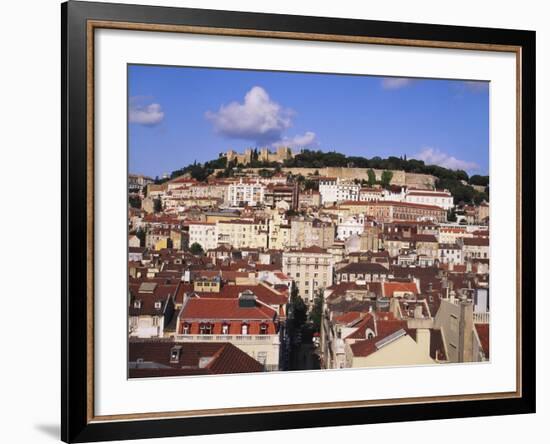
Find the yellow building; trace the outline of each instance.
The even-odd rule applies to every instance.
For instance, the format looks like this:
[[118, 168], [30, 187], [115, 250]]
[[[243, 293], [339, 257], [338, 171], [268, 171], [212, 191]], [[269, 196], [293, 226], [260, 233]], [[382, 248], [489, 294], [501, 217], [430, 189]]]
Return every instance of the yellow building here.
[[437, 363], [430, 356], [430, 331], [427, 329], [416, 329], [416, 342], [403, 328], [373, 344], [373, 339], [364, 341], [360, 341], [346, 345], [346, 367], [356, 368], [384, 366], [427, 365]]
[[217, 222], [218, 240], [218, 244], [226, 244], [231, 246], [236, 249], [241, 248], [267, 248], [268, 244], [268, 231], [266, 222], [252, 220], [240, 219], [234, 219], [232, 220], [221, 220]]

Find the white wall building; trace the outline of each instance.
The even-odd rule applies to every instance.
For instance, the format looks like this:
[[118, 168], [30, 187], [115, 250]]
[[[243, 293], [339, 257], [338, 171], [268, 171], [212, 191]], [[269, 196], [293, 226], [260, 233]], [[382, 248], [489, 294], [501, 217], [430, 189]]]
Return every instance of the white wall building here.
[[451, 210], [454, 206], [454, 202], [452, 194], [446, 190], [416, 190], [408, 190], [405, 196], [405, 202], [417, 204], [421, 204], [437, 206], [446, 210]]
[[337, 240], [344, 240], [348, 239], [351, 235], [359, 235], [364, 232], [364, 227], [365, 219], [363, 213], [358, 215], [344, 216], [340, 215], [338, 218], [337, 233]]
[[209, 250], [217, 248], [217, 227], [215, 223], [198, 222], [189, 225], [189, 245], [196, 243], [200, 244], [204, 251]]
[[325, 177], [319, 179], [319, 192], [321, 196], [321, 204], [348, 201], [358, 201], [361, 186], [351, 181], [340, 180], [340, 178]]
[[369, 202], [382, 200], [383, 194], [383, 190], [379, 188], [361, 188], [359, 194], [359, 201], [365, 202]]
[[333, 282], [333, 258], [331, 254], [318, 247], [315, 246], [298, 250], [285, 251], [283, 254], [283, 272], [294, 281], [299, 293], [307, 303], [312, 303], [316, 292], [331, 286]]
[[457, 244], [444, 244], [440, 243], [438, 249], [438, 258], [441, 263], [445, 264], [460, 265], [464, 265], [464, 258], [462, 248]]
[[238, 183], [233, 183], [228, 186], [227, 202], [232, 206], [240, 206], [244, 205], [255, 206], [264, 202], [265, 194], [265, 186], [257, 180], [255, 181], [249, 181], [241, 179]]

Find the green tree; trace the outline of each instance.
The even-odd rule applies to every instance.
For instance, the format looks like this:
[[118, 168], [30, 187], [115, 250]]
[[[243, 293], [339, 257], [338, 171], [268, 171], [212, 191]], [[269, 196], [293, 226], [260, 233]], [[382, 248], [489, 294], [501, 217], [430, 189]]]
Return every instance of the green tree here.
[[141, 207], [141, 199], [138, 197], [140, 196], [130, 195], [129, 198], [129, 205], [133, 208], [140, 209]]
[[457, 220], [456, 213], [454, 209], [450, 209], [447, 214], [447, 220], [450, 222], [456, 222]]
[[376, 183], [376, 175], [373, 169], [372, 168], [367, 171], [368, 178], [367, 183], [369, 187], [373, 187]]
[[259, 176], [265, 178], [269, 178], [273, 176], [275, 171], [267, 169], [264, 168], [258, 171]]
[[315, 297], [314, 296], [314, 301], [312, 309], [310, 313], [310, 319], [312, 323], [314, 332], [320, 332], [321, 328], [321, 325], [323, 314], [324, 297], [322, 291], [319, 291]]
[[199, 243], [195, 242], [190, 247], [190, 251], [193, 255], [198, 256], [203, 255], [204, 253], [204, 251], [202, 247]]
[[146, 233], [141, 227], [139, 228], [138, 228], [135, 234], [138, 238], [140, 241], [140, 247], [145, 247]]
[[297, 288], [293, 281], [291, 289], [291, 296], [289, 306], [289, 312], [292, 312], [293, 318], [294, 328], [299, 329], [305, 324], [307, 317], [307, 308], [302, 298], [299, 296]]
[[489, 184], [489, 176], [474, 175], [470, 177], [469, 182], [472, 185], [488, 186]]
[[319, 181], [306, 179], [304, 183], [303, 184], [304, 190], [311, 190], [318, 191], [319, 187]]
[[393, 172], [386, 170], [382, 172], [381, 179], [381, 184], [384, 188], [388, 188], [390, 184], [393, 177]]
[[162, 204], [162, 202], [160, 198], [158, 198], [154, 200], [154, 211], [155, 213], [159, 213], [163, 211]]

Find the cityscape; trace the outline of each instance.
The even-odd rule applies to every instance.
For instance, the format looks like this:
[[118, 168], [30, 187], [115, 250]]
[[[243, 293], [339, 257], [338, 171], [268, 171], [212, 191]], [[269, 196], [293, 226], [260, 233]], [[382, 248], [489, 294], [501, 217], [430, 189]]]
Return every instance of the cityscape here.
[[[490, 212], [488, 161], [488, 84], [481, 82], [456, 81], [140, 66], [129, 69], [128, 280], [128, 377], [133, 378], [213, 375], [263, 372], [478, 363], [490, 360], [489, 222]], [[345, 97], [346, 109], [328, 91], [349, 92], [360, 91]], [[370, 114], [368, 123], [347, 126], [362, 113]], [[299, 106], [317, 92], [319, 106]], [[280, 90], [297, 99], [292, 103], [283, 103], [284, 96], [271, 94]], [[372, 114], [368, 107], [376, 107], [381, 115]], [[342, 147], [334, 146], [341, 133]], [[432, 138], [431, 146], [419, 139]], [[371, 98], [367, 108], [362, 96]], [[365, 148], [377, 142], [381, 148]]]

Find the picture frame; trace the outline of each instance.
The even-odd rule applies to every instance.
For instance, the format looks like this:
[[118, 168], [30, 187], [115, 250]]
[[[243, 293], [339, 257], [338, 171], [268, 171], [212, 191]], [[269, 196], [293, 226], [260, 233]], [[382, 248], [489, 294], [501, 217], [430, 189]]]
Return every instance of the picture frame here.
[[[62, 178], [62, 317], [61, 434], [64, 442], [83, 442], [253, 431], [498, 415], [534, 413], [536, 396], [535, 375], [535, 117], [535, 32], [527, 31], [298, 16], [69, 1], [61, 6], [62, 38]], [[516, 141], [516, 171], [507, 172], [516, 179], [516, 195], [507, 197], [516, 204], [516, 255], [508, 260], [515, 262], [516, 276], [515, 300], [517, 304], [515, 332], [516, 336], [516, 390], [496, 393], [473, 393], [367, 400], [353, 400], [209, 409], [200, 409], [97, 415], [95, 357], [99, 352], [95, 345], [96, 315], [94, 296], [100, 277], [96, 275], [94, 255], [97, 235], [95, 220], [97, 200], [105, 197], [95, 192], [102, 177], [96, 169], [95, 141], [97, 137], [94, 75], [96, 71], [94, 37], [99, 28], [138, 33], [145, 39], [152, 33], [184, 34], [307, 42], [391, 46], [416, 49], [459, 50], [514, 54], [516, 63]]]

